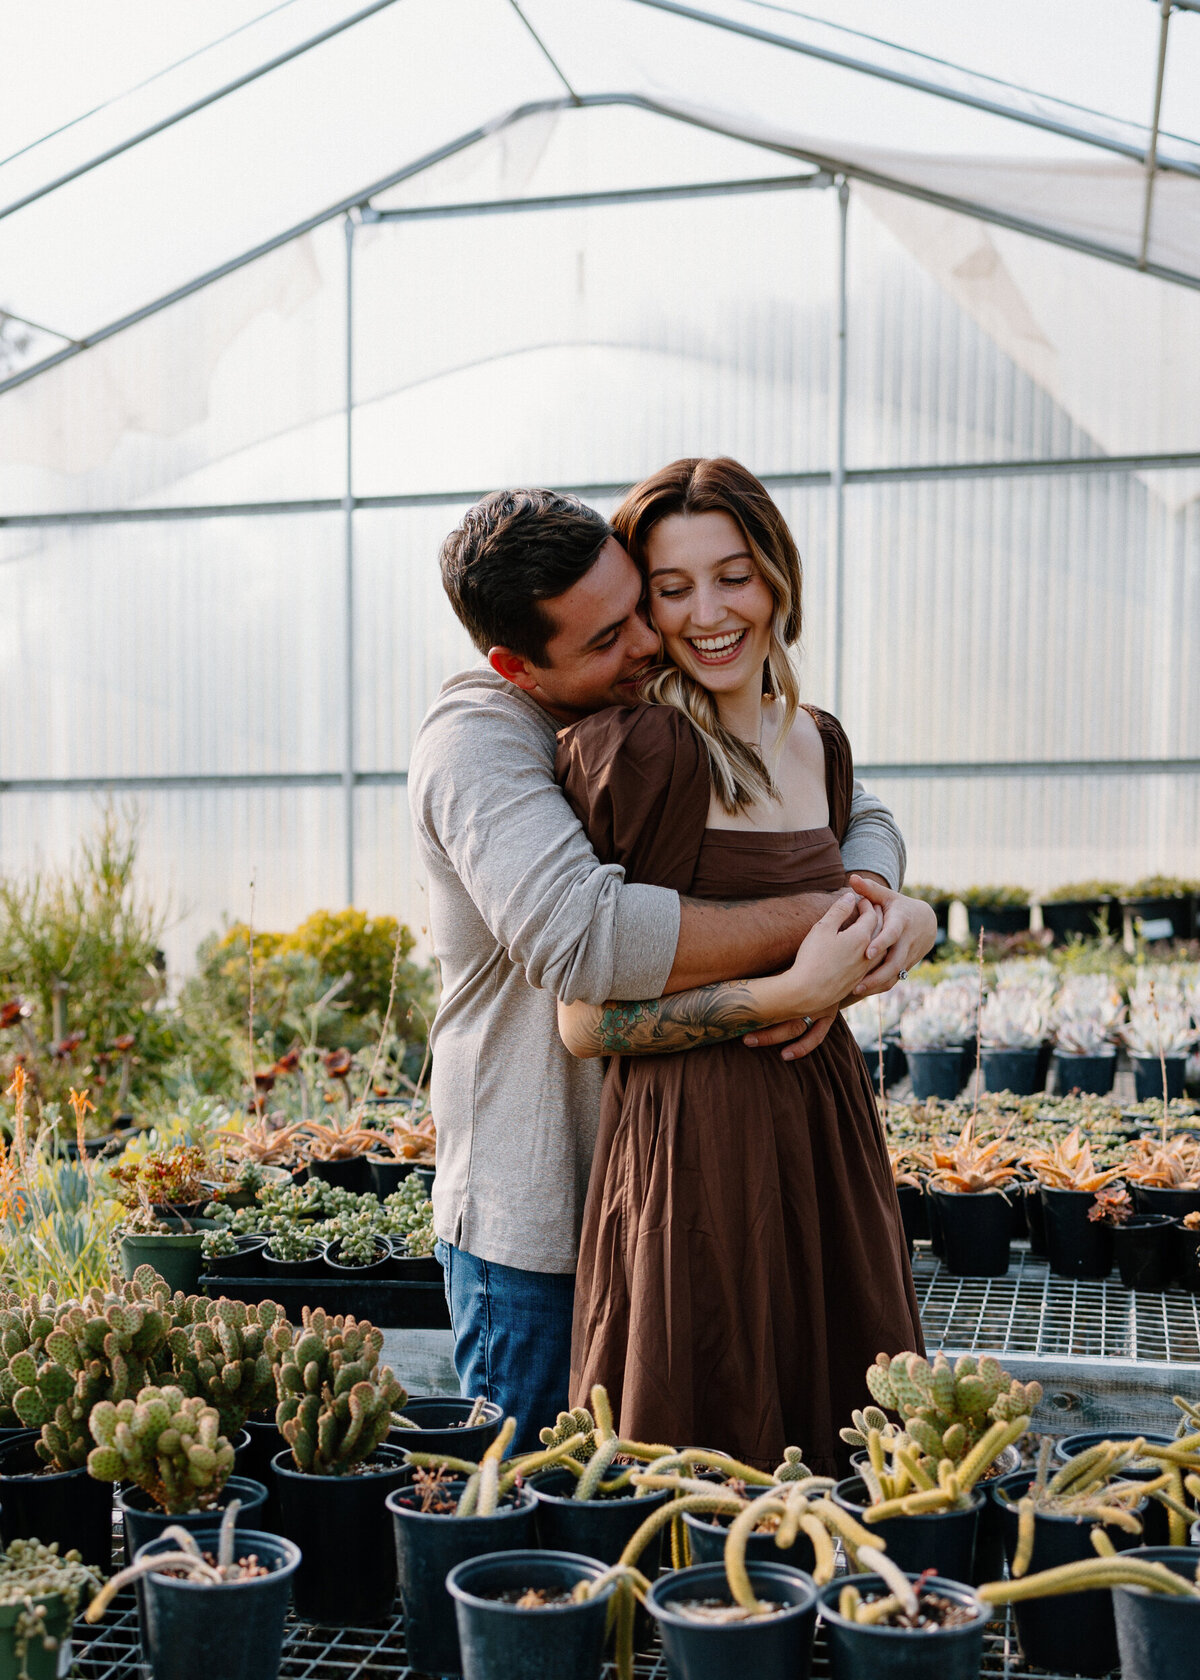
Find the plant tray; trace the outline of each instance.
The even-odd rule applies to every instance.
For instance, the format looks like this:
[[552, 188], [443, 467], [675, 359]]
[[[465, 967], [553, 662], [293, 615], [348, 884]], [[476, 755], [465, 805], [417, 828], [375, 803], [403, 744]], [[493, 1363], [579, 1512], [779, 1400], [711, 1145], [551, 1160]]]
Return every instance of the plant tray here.
[[299, 1323], [303, 1306], [322, 1307], [331, 1314], [348, 1314], [369, 1320], [372, 1324], [397, 1328], [449, 1329], [450, 1323], [443, 1281], [370, 1279], [344, 1281], [335, 1277], [318, 1275], [299, 1279], [262, 1275], [249, 1277], [201, 1276], [200, 1288], [213, 1298], [221, 1295], [253, 1304], [268, 1298], [279, 1303], [293, 1322]]
[[[388, 1623], [366, 1628], [325, 1628], [291, 1621], [287, 1629], [280, 1671], [281, 1680], [427, 1680], [406, 1664], [402, 1618], [398, 1614]], [[131, 1594], [121, 1596], [98, 1629], [77, 1623], [72, 1673], [80, 1680], [143, 1680], [146, 1670], [141, 1660], [135, 1603]], [[1009, 1612], [1005, 1621], [992, 1624], [986, 1634], [980, 1680], [1047, 1680], [1047, 1671], [1030, 1667], [1021, 1658]], [[637, 1680], [668, 1680], [668, 1669], [657, 1649], [635, 1661]], [[812, 1669], [813, 1680], [828, 1680], [829, 1668], [818, 1632]], [[606, 1665], [604, 1680], [615, 1680], [615, 1670]]]

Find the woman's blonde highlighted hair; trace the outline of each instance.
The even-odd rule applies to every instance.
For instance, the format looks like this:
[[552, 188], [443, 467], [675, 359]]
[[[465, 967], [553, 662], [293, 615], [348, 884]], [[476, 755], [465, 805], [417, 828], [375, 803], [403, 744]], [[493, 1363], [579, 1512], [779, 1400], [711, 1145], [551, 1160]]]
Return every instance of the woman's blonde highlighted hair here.
[[[734, 520], [775, 600], [770, 646], [763, 673], [763, 692], [781, 699], [784, 714], [776, 736], [777, 751], [785, 740], [800, 704], [798, 679], [788, 651], [800, 638], [802, 619], [802, 567], [800, 555], [784, 518], [764, 487], [744, 466], [729, 458], [686, 458], [672, 463], [633, 488], [612, 518], [611, 527], [645, 576], [648, 570], [645, 547], [656, 524], [670, 515], [724, 512]], [[771, 767], [755, 745], [744, 741], [722, 725], [713, 696], [698, 682], [673, 664], [657, 667], [640, 685], [644, 700], [674, 706], [688, 717], [706, 744], [714, 788], [723, 807], [732, 815], [758, 800], [779, 798]]]

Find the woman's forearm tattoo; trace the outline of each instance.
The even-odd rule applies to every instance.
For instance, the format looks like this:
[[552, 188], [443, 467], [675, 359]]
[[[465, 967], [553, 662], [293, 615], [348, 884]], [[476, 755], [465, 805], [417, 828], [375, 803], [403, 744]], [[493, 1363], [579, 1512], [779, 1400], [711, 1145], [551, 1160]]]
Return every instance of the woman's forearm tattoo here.
[[724, 982], [657, 999], [632, 1002], [612, 1002], [604, 1006], [595, 1027], [597, 1046], [602, 1055], [663, 1053], [727, 1041], [740, 1036], [763, 1024], [756, 1012], [749, 987], [743, 982]]

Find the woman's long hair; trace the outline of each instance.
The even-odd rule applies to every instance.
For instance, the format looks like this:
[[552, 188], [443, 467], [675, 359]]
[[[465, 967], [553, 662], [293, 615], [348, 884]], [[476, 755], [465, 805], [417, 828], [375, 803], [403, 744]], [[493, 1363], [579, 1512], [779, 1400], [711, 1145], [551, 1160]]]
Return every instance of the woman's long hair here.
[[688, 458], [674, 462], [634, 487], [614, 514], [611, 527], [645, 576], [648, 572], [646, 546], [656, 523], [673, 514], [727, 513], [736, 523], [774, 599], [769, 652], [763, 668], [763, 691], [782, 700], [783, 716], [769, 764], [754, 744], [745, 742], [722, 724], [714, 698], [697, 680], [674, 665], [658, 666], [642, 684], [642, 697], [653, 703], [673, 705], [688, 717], [706, 744], [714, 788], [724, 809], [732, 815], [758, 800], [768, 801], [779, 797], [772, 770], [800, 704], [799, 684], [788, 650], [799, 639], [802, 621], [802, 564], [796, 544], [781, 513], [762, 484], [746, 468], [730, 458]]

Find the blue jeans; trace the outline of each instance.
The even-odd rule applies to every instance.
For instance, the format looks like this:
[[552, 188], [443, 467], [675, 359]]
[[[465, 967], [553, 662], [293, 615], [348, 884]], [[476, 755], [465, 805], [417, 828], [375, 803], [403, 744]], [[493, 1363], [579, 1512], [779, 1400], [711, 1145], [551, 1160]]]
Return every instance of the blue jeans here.
[[574, 1276], [522, 1270], [487, 1261], [439, 1240], [434, 1251], [445, 1272], [446, 1295], [454, 1339], [454, 1363], [464, 1397], [481, 1397], [501, 1405], [504, 1415], [518, 1419], [512, 1452], [528, 1451], [539, 1447], [538, 1432], [543, 1425], [554, 1425], [558, 1412], [567, 1408], [574, 1287]]

